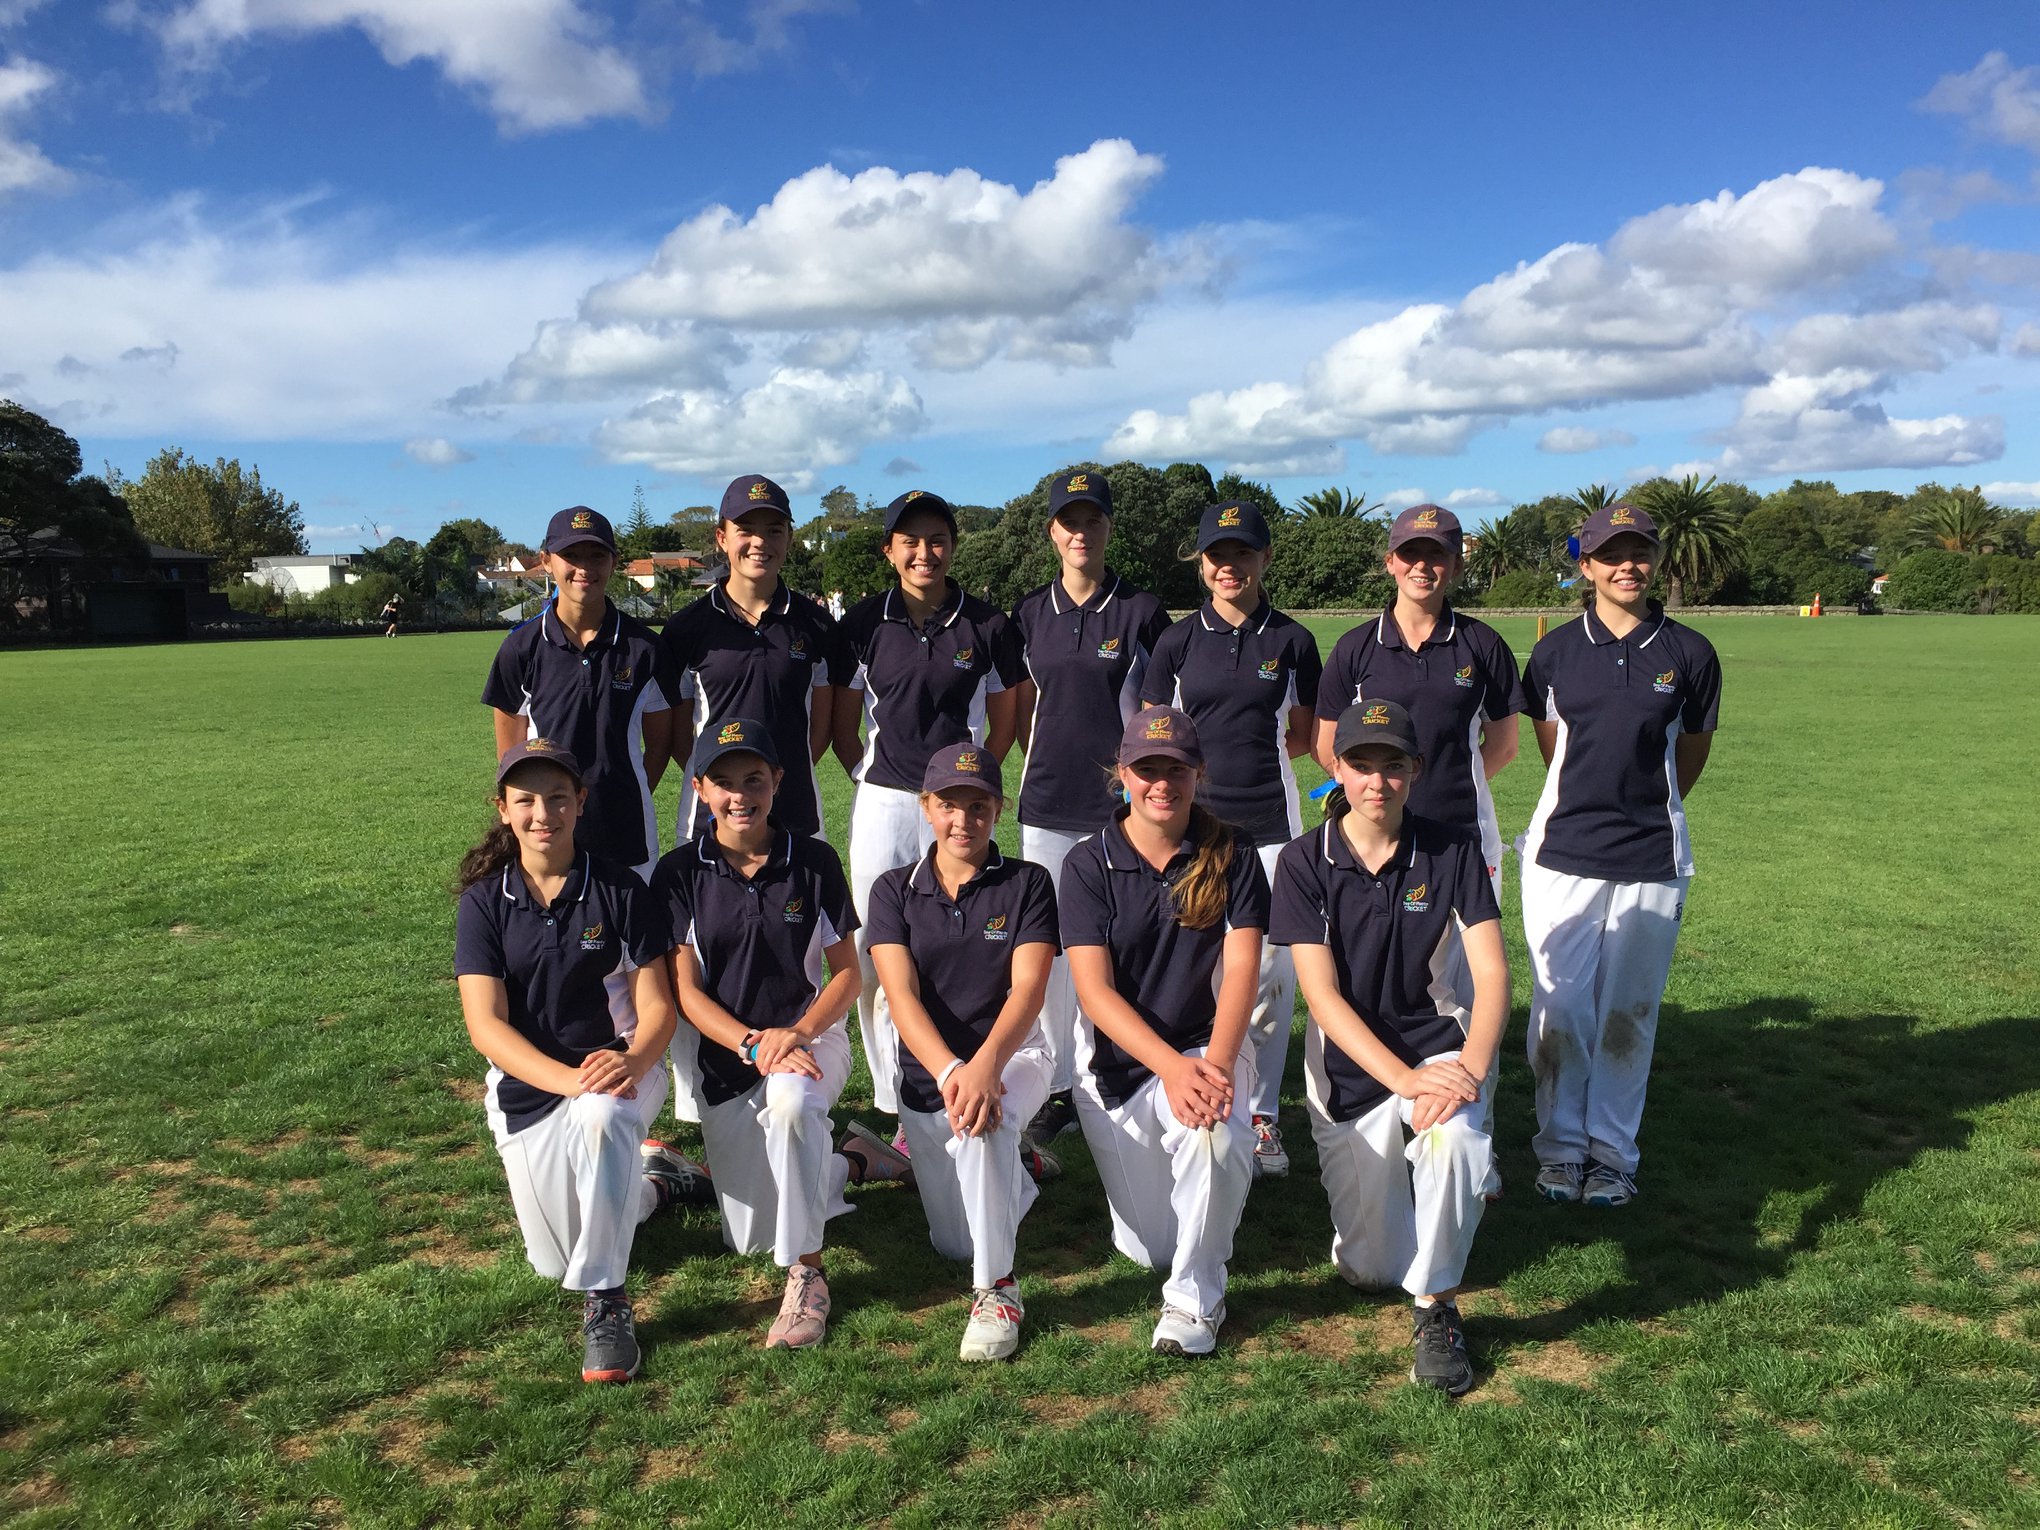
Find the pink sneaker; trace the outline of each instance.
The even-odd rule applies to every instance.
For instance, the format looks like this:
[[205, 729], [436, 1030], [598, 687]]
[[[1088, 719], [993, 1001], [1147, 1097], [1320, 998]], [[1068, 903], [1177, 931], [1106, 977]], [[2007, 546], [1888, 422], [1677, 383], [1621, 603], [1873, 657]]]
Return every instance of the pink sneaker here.
[[821, 1344], [825, 1336], [831, 1303], [827, 1282], [820, 1269], [797, 1263], [789, 1270], [781, 1308], [768, 1334], [765, 1346], [769, 1349], [797, 1349]]

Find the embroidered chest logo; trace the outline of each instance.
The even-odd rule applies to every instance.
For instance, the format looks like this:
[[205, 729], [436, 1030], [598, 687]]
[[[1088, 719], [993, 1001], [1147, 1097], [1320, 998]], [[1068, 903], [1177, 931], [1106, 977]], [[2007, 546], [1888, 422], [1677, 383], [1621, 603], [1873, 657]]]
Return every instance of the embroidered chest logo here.
[[973, 668], [975, 647], [962, 647], [956, 650], [953, 660], [954, 667], [960, 670], [968, 670]]
[[1453, 676], [1455, 685], [1461, 688], [1473, 688], [1474, 684], [1473, 673], [1473, 666], [1470, 664], [1455, 671]]
[[783, 909], [783, 921], [789, 924], [800, 924], [804, 918], [804, 900], [799, 898], [788, 899]]
[[1659, 694], [1673, 694], [1676, 689], [1676, 681], [1675, 672], [1670, 669], [1655, 676], [1653, 682], [1653, 690]]
[[808, 658], [804, 635], [796, 635], [790, 639], [788, 649], [788, 658], [797, 661], [804, 661]]
[[615, 689], [628, 689], [632, 687], [634, 676], [634, 667], [630, 664], [622, 664], [612, 673], [612, 684]]
[[604, 944], [604, 927], [600, 922], [583, 928], [581, 935], [581, 949], [586, 950], [601, 950]]
[[1266, 681], [1279, 681], [1282, 677], [1279, 659], [1269, 659], [1261, 664], [1257, 672], [1259, 678]]
[[1096, 657], [1109, 660], [1119, 657], [1121, 650], [1121, 638], [1111, 638], [1100, 643], [1096, 651]]
[[1426, 912], [1430, 906], [1430, 901], [1427, 896], [1429, 884], [1425, 883], [1406, 890], [1403, 899], [1403, 908], [1406, 913], [1419, 914]]
[[998, 915], [988, 920], [983, 931], [984, 937], [987, 941], [1006, 942], [1010, 935], [1007, 929], [1008, 915]]

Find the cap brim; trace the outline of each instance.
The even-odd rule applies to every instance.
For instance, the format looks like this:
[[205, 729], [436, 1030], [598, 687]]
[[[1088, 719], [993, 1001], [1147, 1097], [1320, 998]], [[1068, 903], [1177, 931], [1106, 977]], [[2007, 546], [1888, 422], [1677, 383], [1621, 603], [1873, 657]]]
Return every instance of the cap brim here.
[[599, 546], [613, 553], [617, 550], [613, 542], [597, 533], [590, 532], [570, 536], [557, 540], [549, 540], [541, 550], [549, 552], [562, 552], [570, 547], [590, 544]]
[[997, 800], [1004, 801], [1003, 788], [978, 776], [964, 773], [945, 773], [938, 776], [924, 779], [921, 789], [924, 793], [935, 794], [958, 787], [970, 788], [982, 791]]

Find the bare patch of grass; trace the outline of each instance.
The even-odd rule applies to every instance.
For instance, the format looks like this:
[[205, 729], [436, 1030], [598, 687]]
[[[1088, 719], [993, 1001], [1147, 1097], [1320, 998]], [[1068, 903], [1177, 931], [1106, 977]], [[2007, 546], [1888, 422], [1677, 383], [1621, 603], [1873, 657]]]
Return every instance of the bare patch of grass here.
[[640, 1461], [636, 1478], [638, 1487], [647, 1487], [683, 1477], [692, 1476], [701, 1456], [700, 1450], [692, 1446], [657, 1447], [646, 1452]]

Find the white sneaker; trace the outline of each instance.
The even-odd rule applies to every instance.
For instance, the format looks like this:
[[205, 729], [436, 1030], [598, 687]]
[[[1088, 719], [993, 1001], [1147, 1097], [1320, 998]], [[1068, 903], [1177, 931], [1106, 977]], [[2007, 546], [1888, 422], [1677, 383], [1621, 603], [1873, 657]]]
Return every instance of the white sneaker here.
[[1011, 1358], [1019, 1346], [1024, 1308], [1017, 1286], [1009, 1282], [975, 1291], [958, 1358], [964, 1361], [990, 1361]]
[[1225, 1320], [1226, 1309], [1222, 1300], [1209, 1318], [1166, 1303], [1151, 1339], [1151, 1348], [1154, 1352], [1183, 1356], [1206, 1355], [1215, 1351], [1218, 1330]]
[[1290, 1159], [1283, 1145], [1281, 1130], [1272, 1117], [1252, 1116], [1252, 1128], [1255, 1136], [1254, 1163], [1256, 1177], [1263, 1178], [1285, 1177], [1289, 1173]]
[[1549, 1201], [1562, 1204], [1576, 1203], [1581, 1199], [1584, 1166], [1576, 1161], [1541, 1165], [1534, 1184], [1539, 1195]]
[[1584, 1200], [1586, 1205], [1597, 1207], [1616, 1207], [1625, 1206], [1635, 1199], [1638, 1192], [1635, 1176], [1596, 1161], [1590, 1163], [1584, 1179]]

